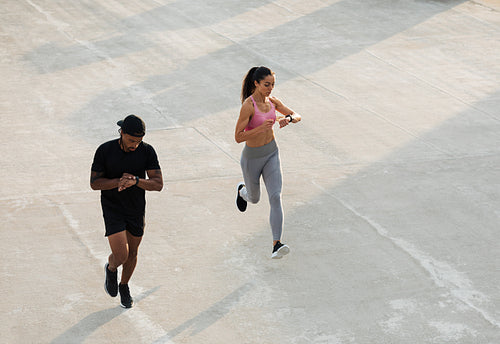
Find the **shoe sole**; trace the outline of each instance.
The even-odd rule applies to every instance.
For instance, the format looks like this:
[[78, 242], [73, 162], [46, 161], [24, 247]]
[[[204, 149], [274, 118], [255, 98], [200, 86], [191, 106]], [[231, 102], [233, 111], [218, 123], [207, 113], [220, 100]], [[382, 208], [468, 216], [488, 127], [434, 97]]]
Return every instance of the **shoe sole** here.
[[[237, 187], [237, 194], [236, 203], [237, 207], [240, 212], [245, 212], [247, 207], [247, 202], [240, 196], [239, 192], [241, 188], [246, 184], [242, 183], [239, 183]], [[243, 205], [242, 206], [243, 209], [240, 209], [238, 202], [240, 199], [244, 202], [246, 203]]]
[[133, 304], [128, 307], [120, 303], [120, 306], [123, 308], [128, 309], [133, 307]]
[[290, 248], [286, 245], [284, 245], [275, 252], [273, 253], [271, 258], [274, 259], [280, 259], [284, 256], [288, 254], [290, 252]]

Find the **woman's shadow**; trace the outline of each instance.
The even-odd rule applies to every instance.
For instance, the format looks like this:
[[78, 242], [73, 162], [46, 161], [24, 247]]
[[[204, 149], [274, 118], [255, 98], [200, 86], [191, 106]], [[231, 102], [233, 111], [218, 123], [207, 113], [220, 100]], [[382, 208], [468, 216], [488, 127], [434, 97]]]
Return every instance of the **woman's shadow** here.
[[239, 303], [241, 298], [251, 290], [254, 286], [254, 282], [251, 281], [244, 284], [228, 295], [194, 317], [186, 321], [182, 324], [173, 329], [169, 330], [168, 334], [154, 341], [153, 344], [159, 344], [166, 343], [183, 332], [189, 330], [190, 332], [189, 336], [193, 336], [203, 331], [225, 316]]

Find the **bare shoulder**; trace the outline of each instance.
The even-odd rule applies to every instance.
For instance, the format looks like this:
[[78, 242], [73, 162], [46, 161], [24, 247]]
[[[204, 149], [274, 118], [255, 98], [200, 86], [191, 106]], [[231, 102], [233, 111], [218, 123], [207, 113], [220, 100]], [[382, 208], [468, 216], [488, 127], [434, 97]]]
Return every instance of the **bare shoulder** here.
[[269, 99], [275, 106], [280, 106], [284, 104], [277, 98], [273, 96], [270, 96]]
[[249, 115], [253, 114], [254, 109], [253, 104], [250, 98], [248, 97], [249, 98], [245, 99], [242, 105], [240, 113]]
[[247, 97], [243, 102], [242, 107], [253, 107], [253, 103], [250, 97]]

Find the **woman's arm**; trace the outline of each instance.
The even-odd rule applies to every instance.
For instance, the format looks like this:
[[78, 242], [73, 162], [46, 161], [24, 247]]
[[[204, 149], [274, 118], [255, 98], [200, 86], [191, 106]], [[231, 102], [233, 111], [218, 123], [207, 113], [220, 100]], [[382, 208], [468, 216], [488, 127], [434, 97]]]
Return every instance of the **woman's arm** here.
[[[278, 98], [272, 97], [268, 98], [273, 102], [277, 111], [283, 115], [277, 116], [277, 120], [279, 121], [280, 125], [280, 127], [286, 126], [289, 122], [296, 123], [301, 121], [301, 115], [300, 115], [296, 113], [281, 102]], [[290, 120], [291, 117], [291, 122]]]

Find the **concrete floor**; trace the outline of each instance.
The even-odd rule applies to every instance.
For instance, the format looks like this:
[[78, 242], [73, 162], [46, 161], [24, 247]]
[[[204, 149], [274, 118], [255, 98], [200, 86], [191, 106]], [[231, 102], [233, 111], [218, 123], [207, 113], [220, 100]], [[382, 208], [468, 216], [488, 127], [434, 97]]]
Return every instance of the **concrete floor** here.
[[[2, 343], [157, 343], [250, 344], [285, 343], [300, 344], [449, 343], [500, 344], [500, 260], [499, 256], [500, 182], [500, 4], [498, 0], [286, 0], [249, 2], [225, 0], [90, 0], [86, 1], [4, 0], [0, 8], [1, 143], [0, 197], [2, 269], [0, 275], [0, 335]], [[162, 193], [148, 192], [147, 226], [131, 288], [137, 305], [126, 311], [103, 291], [103, 265], [109, 252], [99, 202], [99, 193], [89, 188], [90, 165], [97, 145], [118, 136], [116, 122], [131, 112], [142, 116], [149, 128], [145, 140], [157, 149], [166, 185]], [[238, 116], [241, 79], [253, 65], [267, 65], [277, 73], [276, 96], [304, 117], [300, 124], [274, 130], [280, 149], [284, 180], [285, 240], [293, 250], [284, 260], [271, 260], [271, 234], [268, 222], [269, 205], [266, 197], [242, 214], [234, 206], [235, 186], [242, 180], [239, 161], [242, 146], [234, 142], [234, 127]]]

